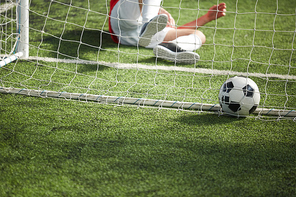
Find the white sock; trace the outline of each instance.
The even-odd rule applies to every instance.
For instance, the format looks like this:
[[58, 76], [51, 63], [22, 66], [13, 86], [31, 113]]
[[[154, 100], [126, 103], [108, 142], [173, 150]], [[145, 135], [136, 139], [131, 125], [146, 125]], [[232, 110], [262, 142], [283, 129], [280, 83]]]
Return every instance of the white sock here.
[[143, 0], [142, 15], [143, 20], [142, 18], [143, 23], [149, 22], [152, 18], [158, 15], [160, 7], [160, 4], [162, 0]]

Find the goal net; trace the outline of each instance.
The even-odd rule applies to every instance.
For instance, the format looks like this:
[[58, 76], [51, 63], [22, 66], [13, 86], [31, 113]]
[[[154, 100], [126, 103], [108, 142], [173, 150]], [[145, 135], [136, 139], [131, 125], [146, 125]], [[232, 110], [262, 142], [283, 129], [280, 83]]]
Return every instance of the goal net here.
[[[294, 51], [296, 46], [296, 4], [294, 0], [254, 0], [250, 1], [234, 0], [227, 1], [227, 9], [226, 16], [211, 22], [199, 28], [207, 37], [206, 43], [196, 51], [202, 58], [195, 64], [182, 64], [168, 61], [155, 57], [151, 49], [121, 45], [113, 42], [108, 28], [109, 6], [110, 0], [84, 0], [80, 1], [66, 0], [35, 0], [25, 1], [1, 0], [0, 13], [1, 28], [0, 39], [1, 48], [0, 93], [14, 93], [32, 96], [62, 98], [103, 103], [110, 103], [118, 105], [131, 104], [142, 107], [176, 108], [180, 110], [207, 111], [221, 113], [218, 97], [219, 90], [224, 81], [233, 76], [242, 75], [250, 78], [256, 82], [260, 91], [261, 101], [253, 117], [279, 119], [285, 117], [292, 117], [295, 121], [296, 97], [296, 55]], [[208, 9], [219, 1], [204, 1], [175, 0], [171, 1], [163, 1], [161, 6], [172, 14], [178, 27], [207, 13]]]

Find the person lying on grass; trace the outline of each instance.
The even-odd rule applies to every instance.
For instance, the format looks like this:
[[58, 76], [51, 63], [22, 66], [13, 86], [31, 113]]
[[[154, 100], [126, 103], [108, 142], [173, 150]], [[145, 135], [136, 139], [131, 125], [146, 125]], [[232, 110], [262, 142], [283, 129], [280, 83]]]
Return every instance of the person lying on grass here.
[[198, 28], [212, 21], [224, 16], [226, 11], [226, 4], [222, 3], [211, 7], [206, 14], [197, 19], [178, 27], [175, 25], [175, 21], [171, 14], [160, 6], [162, 0], [111, 0], [110, 4], [109, 23], [109, 29], [113, 41], [124, 45], [139, 46], [149, 48], [153, 48], [153, 51], [156, 57], [179, 63], [185, 63], [192, 64], [197, 62], [200, 58], [198, 54], [194, 51], [200, 48], [206, 41], [206, 37]]

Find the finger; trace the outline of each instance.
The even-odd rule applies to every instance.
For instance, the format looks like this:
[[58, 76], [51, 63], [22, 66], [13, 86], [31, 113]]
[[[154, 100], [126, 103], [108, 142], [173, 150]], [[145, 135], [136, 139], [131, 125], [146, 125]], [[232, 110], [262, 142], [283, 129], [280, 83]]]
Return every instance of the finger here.
[[218, 8], [218, 6], [217, 5], [213, 5], [212, 8], [211, 6], [209, 10], [217, 10]]
[[226, 12], [226, 8], [222, 8], [220, 9], [219, 10], [220, 13], [225, 13]]
[[225, 11], [226, 11], [224, 8], [223, 12], [218, 13], [220, 14], [220, 18], [221, 17], [226, 15]]
[[220, 5], [219, 3], [218, 9], [221, 10], [226, 9], [226, 4], [225, 3], [221, 3]]
[[222, 13], [224, 17], [226, 14], [226, 9], [225, 10], [224, 8]]

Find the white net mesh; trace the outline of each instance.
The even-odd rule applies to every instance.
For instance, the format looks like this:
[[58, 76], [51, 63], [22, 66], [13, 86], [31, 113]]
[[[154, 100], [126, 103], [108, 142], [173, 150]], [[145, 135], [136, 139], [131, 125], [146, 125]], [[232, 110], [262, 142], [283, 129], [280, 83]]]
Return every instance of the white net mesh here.
[[16, 44], [18, 37], [18, 35], [16, 31], [16, 23], [17, 25], [16, 16], [16, 12], [14, 8], [16, 7], [16, 3], [9, 1], [3, 0], [5, 1], [0, 0], [0, 30], [0, 54], [1, 60], [10, 55], [15, 51]]

